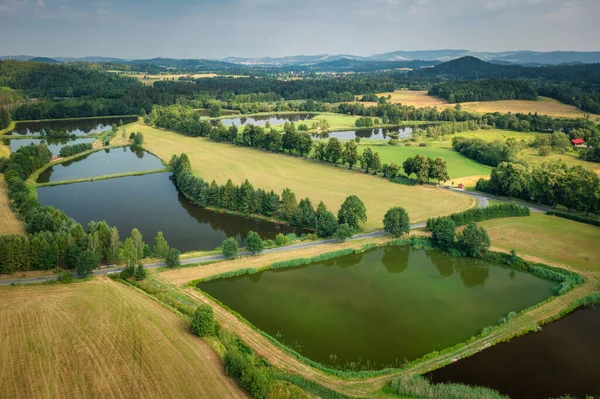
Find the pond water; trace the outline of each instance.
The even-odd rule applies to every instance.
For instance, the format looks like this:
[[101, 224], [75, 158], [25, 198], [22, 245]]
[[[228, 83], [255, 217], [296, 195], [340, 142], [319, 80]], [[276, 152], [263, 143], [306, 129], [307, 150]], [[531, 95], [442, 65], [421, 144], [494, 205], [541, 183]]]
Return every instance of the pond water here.
[[59, 130], [66, 130], [69, 134], [84, 135], [94, 132], [101, 132], [111, 129], [113, 123], [118, 125], [120, 120], [125, 124], [134, 122], [138, 119], [135, 117], [108, 117], [104, 118], [93, 118], [70, 120], [59, 120], [32, 122], [18, 122], [14, 130], [6, 134], [9, 135], [15, 134], [20, 135], [40, 135], [42, 130], [46, 129]]
[[477, 259], [453, 257], [436, 251], [418, 250], [406, 246], [375, 249], [362, 254], [350, 255], [304, 267], [264, 271], [256, 274], [200, 283], [198, 287], [239, 313], [258, 328], [281, 340], [307, 357], [321, 363], [341, 367], [351, 362], [358, 362], [372, 370], [402, 363], [404, 359], [412, 360], [432, 351], [449, 347], [479, 333], [483, 327], [496, 324], [497, 320], [512, 311], [522, 310], [551, 296], [553, 284], [527, 273], [512, 270]]
[[[256, 126], [265, 126], [267, 121], [272, 125], [280, 125], [286, 122], [294, 122], [296, 123], [304, 121], [314, 116], [314, 114], [307, 114], [280, 114], [264, 115], [249, 117], [226, 118], [220, 119], [224, 126], [230, 126], [235, 123], [236, 126], [242, 126], [246, 124], [252, 124]], [[211, 121], [216, 124], [216, 119]]]
[[136, 147], [123, 147], [121, 148], [107, 149], [99, 151], [59, 164], [50, 167], [40, 174], [37, 180], [38, 183], [44, 183], [106, 175], [149, 170], [159, 169], [164, 167], [160, 159]]
[[313, 138], [318, 139], [327, 139], [333, 137], [340, 139], [353, 139], [357, 137], [364, 139], [373, 139], [384, 140], [392, 138], [388, 135], [397, 133], [399, 139], [411, 138], [414, 127], [399, 127], [401, 128], [389, 129], [377, 129], [355, 130], [331, 132], [327, 133], [313, 134]]
[[542, 332], [528, 334], [514, 339], [507, 343], [502, 343], [426, 375], [435, 382], [450, 382], [491, 387], [515, 399], [531, 399], [555, 397], [566, 395], [583, 398], [587, 395], [600, 396], [600, 306], [593, 309], [582, 309], [560, 320], [544, 326]]
[[117, 227], [123, 239], [127, 237], [133, 228], [138, 228], [149, 245], [153, 245], [156, 234], [161, 230], [170, 245], [183, 251], [198, 250], [209, 250], [220, 246], [225, 238], [234, 236], [240, 244], [249, 231], [256, 231], [265, 239], [273, 239], [277, 233], [303, 233], [302, 229], [274, 223], [256, 220], [234, 215], [214, 212], [203, 209], [193, 204], [177, 191], [169, 177], [169, 173], [153, 174], [38, 188], [39, 201], [44, 205], [51, 205], [65, 212], [84, 226], [91, 220], [104, 220], [109, 224]]
[[70, 139], [72, 138], [56, 138], [54, 139], [19, 139], [5, 140], [10, 148], [11, 152], [16, 152], [20, 148], [32, 144], [38, 145], [43, 142], [47, 145], [50, 151], [53, 155], [58, 156], [61, 148], [66, 145], [71, 145], [83, 143], [92, 143], [96, 140], [92, 138], [88, 139], [84, 138]]

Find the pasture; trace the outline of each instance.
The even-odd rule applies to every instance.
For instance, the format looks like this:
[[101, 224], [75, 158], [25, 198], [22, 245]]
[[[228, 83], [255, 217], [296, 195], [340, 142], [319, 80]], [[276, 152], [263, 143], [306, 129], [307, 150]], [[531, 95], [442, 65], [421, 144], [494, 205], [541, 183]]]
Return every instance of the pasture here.
[[0, 174], [0, 235], [11, 234], [23, 234], [25, 233], [23, 224], [12, 210], [7, 194], [7, 189], [3, 174]]
[[491, 239], [492, 247], [507, 250], [515, 249], [518, 254], [524, 254], [570, 266], [583, 271], [600, 271], [600, 228], [598, 227], [540, 213], [532, 213], [530, 217], [509, 218], [484, 221], [480, 223], [487, 231]]
[[382, 218], [389, 208], [395, 206], [402, 206], [406, 208], [413, 222], [422, 221], [432, 216], [448, 214], [474, 206], [474, 201], [467, 196], [429, 187], [394, 184], [382, 178], [365, 174], [359, 171], [352, 171], [291, 156], [269, 153], [255, 149], [236, 146], [229, 144], [215, 143], [203, 138], [193, 138], [139, 124], [133, 128], [143, 133], [145, 138], [144, 147], [165, 161], [169, 160], [175, 154], [186, 153], [190, 159], [194, 172], [208, 181], [214, 179], [220, 184], [224, 184], [230, 177], [234, 183], [239, 184], [248, 179], [256, 188], [271, 189], [279, 193], [287, 186], [294, 191], [298, 200], [309, 196], [315, 207], [321, 199], [335, 214], [347, 196], [354, 194], [363, 200], [367, 209], [368, 221], [363, 227], [368, 231], [382, 227]]
[[117, 398], [143, 397], [148, 398], [181, 397], [193, 398], [202, 397], [242, 398], [246, 396], [231, 379], [225, 376], [219, 357], [200, 339], [190, 333], [186, 324], [173, 313], [137, 291], [104, 277], [95, 280], [67, 285], [18, 286], [0, 289], [0, 324], [3, 330], [0, 345], [0, 389], [3, 397], [20, 398], [96, 397]]
[[434, 159], [439, 157], [445, 160], [448, 166], [448, 173], [451, 178], [458, 178], [477, 175], [489, 175], [491, 168], [480, 164], [464, 156], [459, 153], [449, 149], [436, 147], [391, 146], [387, 144], [381, 145], [367, 145], [359, 144], [359, 152], [362, 153], [366, 148], [370, 148], [375, 152], [379, 152], [382, 164], [393, 162], [400, 166], [408, 158], [418, 155], [429, 157]]

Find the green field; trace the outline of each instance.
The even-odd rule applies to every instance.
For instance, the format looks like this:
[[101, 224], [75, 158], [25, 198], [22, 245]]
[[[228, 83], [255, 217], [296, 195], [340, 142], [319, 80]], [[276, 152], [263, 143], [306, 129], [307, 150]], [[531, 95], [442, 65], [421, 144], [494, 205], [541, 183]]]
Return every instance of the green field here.
[[203, 138], [195, 138], [138, 124], [131, 129], [144, 133], [144, 147], [165, 161], [169, 161], [174, 154], [188, 153], [194, 173], [209, 181], [214, 179], [220, 184], [224, 184], [230, 177], [234, 183], [239, 184], [248, 179], [256, 188], [271, 189], [279, 193], [287, 186], [294, 191], [298, 200], [309, 196], [315, 206], [321, 199], [335, 213], [347, 196], [354, 194], [363, 200], [367, 209], [368, 221], [363, 228], [369, 230], [381, 228], [383, 216], [391, 206], [402, 206], [406, 208], [412, 221], [422, 221], [432, 216], [449, 214], [473, 206], [474, 202], [472, 198], [445, 190], [421, 186], [409, 186], [392, 183], [383, 178], [366, 174], [360, 171], [350, 171], [344, 168], [306, 160], [301, 158], [265, 152], [256, 149], [212, 142]]
[[533, 213], [528, 217], [489, 220], [479, 223], [487, 230], [492, 242], [492, 246], [506, 250], [516, 249], [517, 254], [525, 254], [570, 266], [586, 271], [600, 271], [600, 227], [594, 226], [540, 213]]
[[451, 178], [458, 178], [470, 176], [489, 175], [491, 168], [478, 163], [452, 150], [438, 147], [426, 147], [392, 146], [387, 144], [379, 145], [370, 145], [361, 143], [359, 146], [359, 152], [363, 152], [366, 148], [370, 148], [375, 152], [379, 152], [382, 163], [389, 163], [393, 162], [401, 166], [405, 159], [419, 155], [429, 157], [434, 159], [440, 157], [446, 161], [448, 166], [448, 173]]

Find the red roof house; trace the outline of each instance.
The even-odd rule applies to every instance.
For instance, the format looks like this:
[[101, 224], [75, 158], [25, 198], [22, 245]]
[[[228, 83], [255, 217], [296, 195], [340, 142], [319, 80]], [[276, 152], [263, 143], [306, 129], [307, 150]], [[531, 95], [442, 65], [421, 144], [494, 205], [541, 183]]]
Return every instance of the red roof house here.
[[580, 145], [585, 144], [585, 141], [584, 140], [580, 138], [575, 138], [577, 139], [572, 139], [571, 142], [573, 145]]

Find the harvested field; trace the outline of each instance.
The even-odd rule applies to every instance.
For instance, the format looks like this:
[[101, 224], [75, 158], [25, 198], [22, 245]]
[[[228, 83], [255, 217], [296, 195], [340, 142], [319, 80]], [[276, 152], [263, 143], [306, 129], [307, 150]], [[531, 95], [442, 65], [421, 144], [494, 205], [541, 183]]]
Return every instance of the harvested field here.
[[7, 194], [7, 189], [3, 174], [0, 174], [0, 235], [9, 234], [24, 234], [24, 227], [22, 222], [12, 210]]

